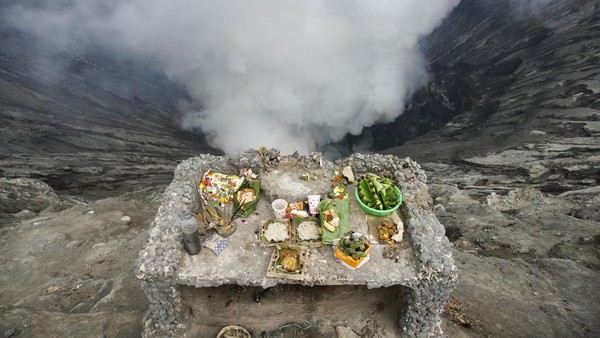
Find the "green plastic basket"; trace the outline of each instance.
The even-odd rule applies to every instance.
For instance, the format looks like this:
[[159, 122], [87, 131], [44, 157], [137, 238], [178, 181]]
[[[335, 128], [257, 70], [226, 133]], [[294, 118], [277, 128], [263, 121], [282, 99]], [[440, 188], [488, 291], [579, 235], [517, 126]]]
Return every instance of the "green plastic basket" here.
[[399, 194], [400, 200], [396, 206], [390, 209], [381, 210], [372, 208], [368, 206], [362, 202], [359, 196], [359, 191], [357, 186], [355, 189], [355, 197], [358, 202], [366, 213], [376, 216], [384, 216], [388, 215], [399, 208], [402, 203], [403, 197], [401, 192], [399, 188], [396, 186], [395, 188], [398, 194]]

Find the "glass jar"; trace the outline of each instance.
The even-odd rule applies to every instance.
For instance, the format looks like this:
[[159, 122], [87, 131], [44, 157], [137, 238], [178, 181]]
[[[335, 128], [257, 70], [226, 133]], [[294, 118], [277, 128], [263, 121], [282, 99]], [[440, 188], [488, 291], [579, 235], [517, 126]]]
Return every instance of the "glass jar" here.
[[223, 237], [227, 237], [234, 233], [237, 228], [237, 223], [234, 221], [228, 221], [230, 222], [223, 224], [225, 225], [220, 225], [220, 224], [215, 227], [217, 233]]

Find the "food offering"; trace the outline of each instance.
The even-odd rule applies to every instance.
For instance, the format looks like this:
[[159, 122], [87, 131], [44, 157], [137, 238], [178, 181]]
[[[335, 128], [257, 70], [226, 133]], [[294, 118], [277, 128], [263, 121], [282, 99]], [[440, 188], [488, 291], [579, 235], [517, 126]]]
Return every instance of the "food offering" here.
[[385, 220], [378, 225], [377, 226], [377, 230], [378, 236], [380, 243], [393, 244], [395, 243], [394, 236], [398, 235], [399, 231], [398, 232], [397, 224], [389, 220]]
[[216, 338], [252, 338], [251, 334], [244, 328], [236, 325], [230, 325], [221, 329]]
[[399, 188], [387, 177], [381, 177], [370, 172], [366, 177], [362, 178], [359, 182], [355, 190], [355, 197], [365, 212], [372, 215], [379, 216], [387, 215], [398, 209], [402, 202], [402, 194]]
[[239, 217], [246, 217], [250, 215], [256, 208], [259, 201], [260, 189], [260, 181], [256, 179], [251, 179], [247, 177], [240, 186], [237, 192], [235, 193], [233, 201], [235, 207], [240, 209], [239, 213]]
[[349, 202], [348, 198], [344, 199], [335, 199], [327, 198], [320, 202], [319, 208], [320, 212], [319, 223], [322, 227], [322, 241], [325, 245], [329, 245], [333, 244], [333, 241], [341, 237], [345, 233], [351, 230], [349, 222]]
[[340, 219], [335, 209], [333, 204], [331, 204], [327, 207], [331, 207], [326, 209], [325, 209], [322, 214], [323, 221], [322, 224], [324, 228], [333, 233], [339, 226]]
[[370, 248], [370, 243], [364, 235], [352, 232], [349, 235], [341, 237], [334, 245], [334, 254], [339, 261], [345, 266], [353, 270], [358, 268], [365, 264], [369, 259]]
[[292, 219], [292, 223], [296, 237], [294, 242], [301, 245], [311, 247], [315, 247], [322, 246], [322, 229], [319, 225], [318, 219], [315, 217], [301, 217], [293, 216]]
[[397, 211], [385, 216], [378, 216], [366, 215], [366, 219], [368, 227], [368, 235], [371, 244], [386, 244], [392, 246], [401, 242], [403, 238], [404, 228], [404, 224]]
[[290, 245], [277, 245], [273, 251], [267, 272], [267, 276], [286, 279], [301, 280], [305, 277], [309, 253], [308, 248], [302, 246]]
[[306, 210], [307, 204], [305, 201], [300, 201], [298, 202], [291, 202], [289, 203], [287, 208], [286, 209], [286, 213], [292, 217], [296, 216], [303, 217], [308, 217], [309, 215], [308, 211]]
[[262, 221], [259, 228], [259, 237], [261, 246], [275, 246], [279, 244], [292, 244], [294, 237], [294, 233], [292, 228], [288, 219], [270, 219], [272, 220]]
[[333, 189], [319, 204], [319, 208], [320, 224], [323, 229], [322, 238], [322, 242], [327, 245], [333, 244], [333, 241], [339, 238], [345, 233], [351, 230], [349, 222], [349, 199], [344, 179], [340, 173], [336, 171], [332, 180]]

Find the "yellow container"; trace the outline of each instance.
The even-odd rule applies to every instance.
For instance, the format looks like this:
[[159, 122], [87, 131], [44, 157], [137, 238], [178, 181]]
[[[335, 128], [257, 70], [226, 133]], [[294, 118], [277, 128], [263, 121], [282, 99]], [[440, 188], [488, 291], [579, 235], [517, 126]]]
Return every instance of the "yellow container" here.
[[346, 255], [336, 244], [335, 248], [334, 253], [336, 257], [337, 258], [341, 261], [354, 268], [356, 268], [360, 265], [362, 261], [368, 257], [371, 247], [369, 242], [366, 242], [365, 245], [366, 248], [364, 252], [367, 256], [367, 257], [361, 257], [357, 259], [354, 259], [353, 257]]

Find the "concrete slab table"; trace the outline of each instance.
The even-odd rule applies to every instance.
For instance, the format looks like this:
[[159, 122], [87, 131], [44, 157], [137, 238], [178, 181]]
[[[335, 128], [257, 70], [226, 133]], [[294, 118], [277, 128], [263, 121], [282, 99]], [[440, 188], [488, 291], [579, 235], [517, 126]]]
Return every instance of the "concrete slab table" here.
[[[427, 191], [425, 174], [418, 164], [408, 158], [403, 159], [393, 156], [355, 154], [348, 158], [334, 162], [327, 161], [319, 154], [280, 156], [277, 149], [259, 151], [250, 150], [236, 155], [220, 156], [204, 155], [184, 161], [176, 169], [173, 181], [164, 192], [164, 200], [153, 223], [146, 246], [140, 251], [136, 266], [136, 275], [141, 281], [149, 302], [149, 309], [144, 319], [144, 337], [178, 335], [185, 330], [185, 316], [182, 310], [181, 288], [187, 286], [201, 288], [228, 285], [257, 286], [268, 288], [283, 284], [299, 284], [308, 286], [343, 285], [361, 285], [370, 288], [400, 286], [404, 305], [397, 318], [399, 331], [409, 336], [422, 336], [441, 335], [439, 315], [457, 281], [457, 275], [443, 227], [431, 212], [431, 199]], [[275, 198], [284, 198], [290, 201], [300, 200], [308, 192], [326, 195], [330, 188], [330, 180], [334, 171], [339, 170], [349, 165], [357, 176], [368, 172], [383, 173], [393, 176], [403, 192], [404, 200], [399, 212], [404, 222], [404, 235], [399, 256], [389, 260], [383, 257], [384, 245], [372, 245], [369, 262], [357, 270], [347, 269], [336, 260], [331, 247], [311, 248], [305, 278], [301, 280], [280, 279], [265, 276], [273, 248], [260, 246], [256, 232], [260, 221], [273, 217], [269, 202]], [[198, 255], [190, 256], [183, 250], [179, 225], [181, 212], [192, 209], [193, 182], [207, 170], [232, 174], [238, 173], [243, 168], [251, 168], [261, 178], [261, 199], [255, 213], [242, 221], [238, 220], [236, 232], [229, 236], [229, 245], [219, 257], [205, 247]], [[368, 233], [365, 214], [351, 195], [350, 212], [350, 223], [354, 231]], [[307, 181], [299, 179], [305, 172], [315, 178]]]

